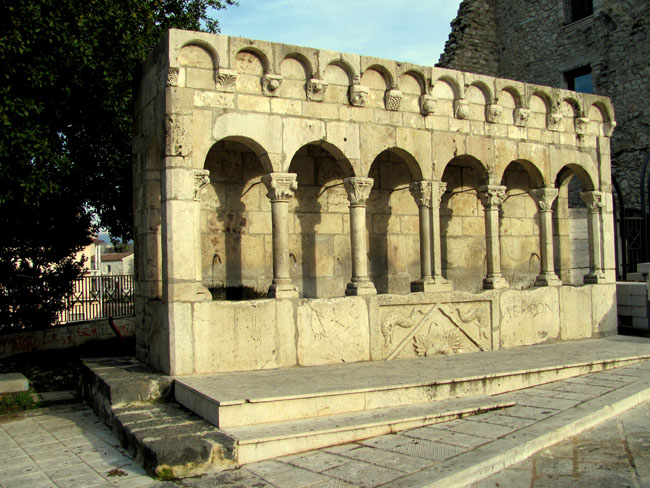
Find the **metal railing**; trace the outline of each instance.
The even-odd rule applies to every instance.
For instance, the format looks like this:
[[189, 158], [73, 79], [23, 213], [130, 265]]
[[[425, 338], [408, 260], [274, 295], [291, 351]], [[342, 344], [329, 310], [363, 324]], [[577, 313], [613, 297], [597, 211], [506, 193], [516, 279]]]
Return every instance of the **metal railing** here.
[[134, 315], [134, 275], [110, 275], [108, 276], [86, 276], [74, 282], [72, 293], [65, 299], [66, 305], [65, 309], [58, 313], [57, 324], [61, 324], [82, 321], [101, 320], [111, 317], [116, 318]]

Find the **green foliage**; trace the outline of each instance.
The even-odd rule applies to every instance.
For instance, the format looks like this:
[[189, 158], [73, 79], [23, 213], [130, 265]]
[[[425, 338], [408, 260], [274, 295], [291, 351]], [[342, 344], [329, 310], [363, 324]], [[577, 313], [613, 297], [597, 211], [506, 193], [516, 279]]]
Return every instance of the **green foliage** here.
[[[0, 3], [0, 58], [3, 68], [0, 72], [0, 252], [0, 331], [51, 324], [63, 296], [81, 270], [81, 263], [72, 257], [88, 243], [98, 224], [125, 240], [132, 238], [132, 197], [131, 136], [134, 75], [147, 54], [157, 45], [169, 27], [217, 32], [217, 22], [210, 14], [236, 2], [232, 0], [125, 0], [107, 2], [100, 0], [35, 0], [28, 2], [8, 0]], [[92, 214], [100, 219], [93, 227]]]
[[0, 415], [10, 414], [39, 407], [37, 403], [32, 396], [33, 392], [31, 391], [27, 391], [25, 392], [21, 392], [9, 394], [3, 394], [0, 398]]

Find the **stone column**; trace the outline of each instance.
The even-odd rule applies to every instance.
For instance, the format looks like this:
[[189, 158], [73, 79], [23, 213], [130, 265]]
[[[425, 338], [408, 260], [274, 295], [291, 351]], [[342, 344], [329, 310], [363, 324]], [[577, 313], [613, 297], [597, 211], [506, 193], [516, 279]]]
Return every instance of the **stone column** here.
[[411, 292], [422, 292], [431, 291], [435, 283], [432, 276], [431, 228], [430, 224], [431, 214], [432, 181], [417, 181], [410, 184], [409, 189], [417, 204], [419, 209], [420, 258], [421, 272], [421, 278], [411, 283]]
[[432, 217], [432, 235], [433, 267], [433, 278], [436, 284], [436, 291], [451, 290], [453, 285], [445, 278], [442, 273], [441, 233], [440, 228], [440, 210], [441, 202], [447, 187], [447, 182], [433, 182], [432, 201], [431, 211]]
[[373, 184], [373, 178], [354, 177], [344, 178], [344, 184], [350, 204], [350, 233], [351, 245], [352, 277], [346, 288], [346, 295], [369, 295], [376, 294], [375, 286], [370, 280], [368, 274], [367, 246], [366, 237], [366, 202]]
[[605, 275], [602, 268], [601, 247], [600, 216], [603, 203], [603, 192], [595, 191], [580, 192], [580, 197], [587, 207], [588, 213], [588, 235], [589, 249], [590, 271], [584, 278], [584, 284], [595, 284], [603, 282]]
[[278, 298], [290, 298], [297, 297], [298, 293], [291, 280], [289, 270], [289, 251], [288, 212], [289, 202], [297, 188], [296, 173], [270, 173], [263, 176], [262, 181], [268, 190], [267, 197], [271, 200], [272, 223], [273, 267], [273, 281], [269, 289], [268, 296]]
[[557, 286], [562, 284], [554, 270], [553, 224], [552, 217], [552, 205], [558, 195], [558, 190], [554, 188], [540, 188], [531, 190], [530, 193], [534, 198], [538, 205], [540, 213], [540, 240], [541, 268], [540, 272], [535, 281], [535, 286]]
[[486, 289], [508, 288], [509, 284], [503, 277], [501, 273], [500, 248], [499, 221], [499, 211], [505, 196], [506, 186], [486, 185], [479, 188], [479, 195], [481, 202], [484, 207], [486, 238], [487, 270], [487, 274], [483, 281], [484, 287]]

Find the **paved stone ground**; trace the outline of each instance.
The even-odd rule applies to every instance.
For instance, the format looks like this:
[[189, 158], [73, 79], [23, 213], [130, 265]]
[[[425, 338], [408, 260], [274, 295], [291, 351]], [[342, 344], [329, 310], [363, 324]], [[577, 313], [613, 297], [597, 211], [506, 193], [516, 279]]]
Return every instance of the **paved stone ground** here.
[[[411, 486], [414, 478], [430, 469], [453, 469], [456, 463], [467, 463], [481, 449], [487, 449], [500, 438], [541, 422], [564, 412], [579, 412], [581, 403], [598, 398], [650, 375], [650, 362], [619, 369], [587, 375], [507, 394], [517, 401], [517, 405], [507, 409], [349, 444], [253, 464], [240, 469], [177, 482], [158, 482], [145, 475], [140, 467], [122, 451], [110, 432], [87, 407], [79, 404], [47, 408], [25, 414], [23, 418], [0, 420], [0, 488], [27, 487], [68, 487], [72, 488], [117, 486], [129, 488], [154, 485], [158, 488], [229, 486], [233, 487], [324, 488], [342, 487]], [[650, 486], [650, 402], [640, 405], [593, 430], [563, 442], [472, 486], [476, 488], [495, 487], [544, 487], [548, 486], [631, 487]]]

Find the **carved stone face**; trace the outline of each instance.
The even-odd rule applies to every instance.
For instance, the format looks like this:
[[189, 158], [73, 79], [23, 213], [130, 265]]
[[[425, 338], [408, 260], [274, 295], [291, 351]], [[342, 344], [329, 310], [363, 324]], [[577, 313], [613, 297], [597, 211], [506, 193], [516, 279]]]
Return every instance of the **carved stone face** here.
[[352, 94], [351, 100], [351, 104], [355, 106], [364, 106], [366, 105], [368, 93], [366, 92], [361, 91], [357, 91]]

